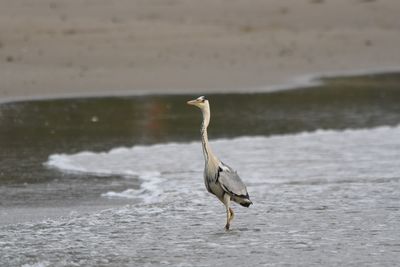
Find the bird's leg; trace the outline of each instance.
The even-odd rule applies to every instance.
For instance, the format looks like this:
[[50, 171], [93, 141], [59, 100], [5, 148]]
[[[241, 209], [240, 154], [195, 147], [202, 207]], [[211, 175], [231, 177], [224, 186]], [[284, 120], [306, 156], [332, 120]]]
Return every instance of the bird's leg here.
[[226, 209], [227, 215], [227, 221], [225, 226], [225, 230], [229, 230], [230, 226], [230, 215], [229, 208]]
[[230, 218], [229, 222], [230, 222], [234, 219], [235, 215], [232, 208], [229, 208], [230, 216]]
[[230, 206], [230, 196], [227, 194], [225, 194], [223, 198], [223, 201], [226, 208], [227, 217], [227, 221], [225, 226], [225, 230], [229, 230], [230, 226], [231, 217], [231, 213], [230, 210], [231, 210], [229, 206]]

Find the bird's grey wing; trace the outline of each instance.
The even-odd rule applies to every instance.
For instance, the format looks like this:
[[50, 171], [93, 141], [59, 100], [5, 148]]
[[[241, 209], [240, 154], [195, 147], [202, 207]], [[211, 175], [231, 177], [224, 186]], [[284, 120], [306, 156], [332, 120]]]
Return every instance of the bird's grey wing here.
[[248, 193], [245, 185], [237, 173], [233, 169], [228, 166], [224, 164], [219, 167], [218, 174], [218, 180], [222, 187], [224, 191], [234, 195], [246, 198], [249, 198]]

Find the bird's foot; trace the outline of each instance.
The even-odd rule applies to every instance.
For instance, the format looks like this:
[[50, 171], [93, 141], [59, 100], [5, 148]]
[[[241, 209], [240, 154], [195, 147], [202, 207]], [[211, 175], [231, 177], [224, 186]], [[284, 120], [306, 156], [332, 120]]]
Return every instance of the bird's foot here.
[[230, 225], [228, 222], [225, 226], [225, 230], [228, 231], [230, 229]]

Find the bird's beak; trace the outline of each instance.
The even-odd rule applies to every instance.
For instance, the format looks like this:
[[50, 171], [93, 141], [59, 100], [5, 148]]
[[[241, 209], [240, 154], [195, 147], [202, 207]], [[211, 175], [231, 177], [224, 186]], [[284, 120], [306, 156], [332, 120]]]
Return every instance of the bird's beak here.
[[196, 99], [194, 100], [187, 101], [187, 104], [190, 105], [194, 105], [198, 102]]

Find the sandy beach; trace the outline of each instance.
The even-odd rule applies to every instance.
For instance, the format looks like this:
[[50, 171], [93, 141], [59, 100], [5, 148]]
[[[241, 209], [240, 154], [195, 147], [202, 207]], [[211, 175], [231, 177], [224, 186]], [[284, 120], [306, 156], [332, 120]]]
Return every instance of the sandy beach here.
[[400, 67], [400, 19], [400, 2], [396, 0], [273, 0], [245, 1], [207, 0], [203, 1], [161, 0], [152, 1], [134, 0], [109, 1], [105, 0], [92, 1], [82, 0], [71, 1], [63, 0], [12, 1], [0, 0], [0, 101], [48, 97], [158, 93], [187, 93], [263, 91], [285, 84], [301, 81], [300, 77], [329, 73], [343, 73], [357, 71], [391, 70]]

